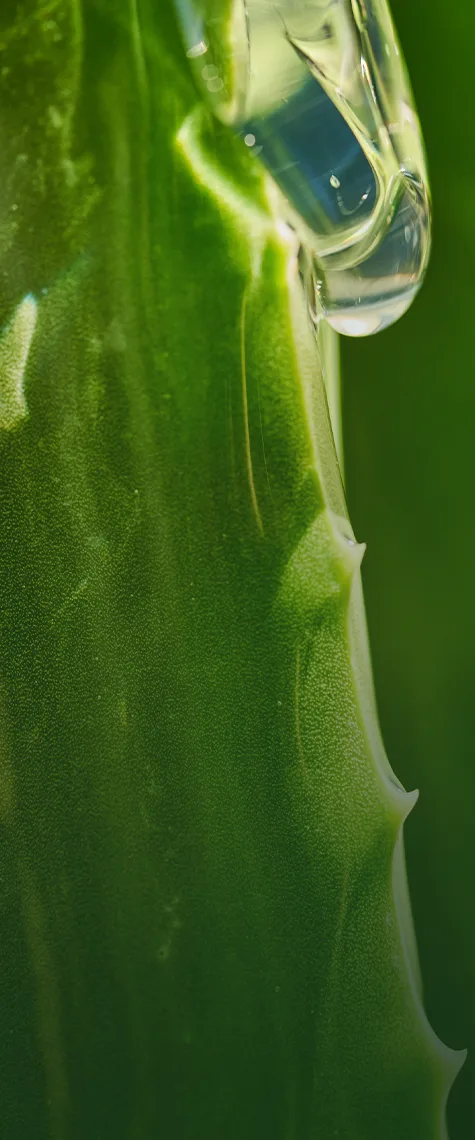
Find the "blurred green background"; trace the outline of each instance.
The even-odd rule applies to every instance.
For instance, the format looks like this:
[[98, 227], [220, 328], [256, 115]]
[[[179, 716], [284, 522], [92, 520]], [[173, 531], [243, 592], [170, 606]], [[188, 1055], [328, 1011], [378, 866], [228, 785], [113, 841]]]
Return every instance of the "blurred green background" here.
[[409, 788], [420, 787], [420, 801], [406, 827], [408, 867], [425, 987], [426, 1005], [432, 1024], [444, 1041], [455, 1047], [469, 1046], [469, 1059], [450, 1097], [449, 1118], [451, 1140], [466, 1140], [475, 1135], [475, 912], [474, 900], [475, 794], [475, 609], [472, 601], [475, 564], [475, 281], [475, 141], [475, 6], [472, 0], [393, 0], [392, 9], [409, 67], [427, 146], [434, 204], [434, 241], [432, 262], [424, 288], [409, 314], [391, 330], [365, 341], [342, 341], [346, 476], [350, 513], [358, 538], [369, 543], [363, 569], [377, 693], [384, 736], [392, 766]]

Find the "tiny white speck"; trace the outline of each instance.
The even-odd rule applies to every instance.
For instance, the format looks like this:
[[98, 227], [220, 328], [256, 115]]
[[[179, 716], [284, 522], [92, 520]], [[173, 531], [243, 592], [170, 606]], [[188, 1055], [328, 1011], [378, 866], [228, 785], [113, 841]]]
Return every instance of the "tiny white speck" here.
[[249, 147], [253, 147], [255, 144], [256, 140], [255, 136], [251, 133], [245, 135], [244, 140], [245, 144]]
[[336, 175], [332, 174], [330, 178], [330, 183], [334, 189], [339, 188], [341, 184], [340, 181]]
[[279, 234], [285, 241], [294, 245], [295, 241], [295, 235], [293, 229], [282, 219], [278, 219], [276, 223], [276, 229]]
[[191, 59], [197, 58], [207, 53], [208, 47], [204, 41], [200, 41], [191, 47], [187, 52], [187, 57]]

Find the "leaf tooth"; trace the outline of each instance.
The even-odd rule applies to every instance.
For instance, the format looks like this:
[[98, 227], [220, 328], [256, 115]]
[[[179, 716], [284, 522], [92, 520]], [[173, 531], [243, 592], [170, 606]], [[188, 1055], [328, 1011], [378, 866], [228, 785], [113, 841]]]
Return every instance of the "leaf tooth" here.
[[417, 803], [419, 798], [419, 790], [407, 791], [395, 781], [388, 780], [385, 775], [384, 781], [388, 795], [389, 803], [396, 832], [398, 834], [401, 828], [413, 810]]
[[453, 1085], [467, 1057], [467, 1049], [456, 1050], [446, 1046], [433, 1031], [427, 1021], [427, 1027], [433, 1039], [433, 1050], [436, 1065], [439, 1071], [438, 1108], [439, 1134], [441, 1140], [449, 1140], [446, 1117], [448, 1100]]

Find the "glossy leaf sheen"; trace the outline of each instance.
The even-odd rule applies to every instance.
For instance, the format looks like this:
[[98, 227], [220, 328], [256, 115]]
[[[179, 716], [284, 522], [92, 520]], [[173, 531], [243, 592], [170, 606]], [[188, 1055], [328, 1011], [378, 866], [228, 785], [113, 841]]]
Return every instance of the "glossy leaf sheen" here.
[[459, 1061], [435, 1040], [422, 1013], [400, 838], [402, 823], [413, 802], [391, 776], [380, 741], [373, 707], [359, 585], [360, 549], [350, 541], [316, 350], [298, 281], [292, 237], [275, 225], [260, 175], [225, 128], [208, 122], [198, 107], [169, 3], [57, 2], [1, 10], [0, 128], [4, 143], [0, 238], [1, 642], [1, 1032], [2, 1132], [8, 1140], [88, 1138], [198, 1140], [331, 1140], [441, 1140], [446, 1093]]

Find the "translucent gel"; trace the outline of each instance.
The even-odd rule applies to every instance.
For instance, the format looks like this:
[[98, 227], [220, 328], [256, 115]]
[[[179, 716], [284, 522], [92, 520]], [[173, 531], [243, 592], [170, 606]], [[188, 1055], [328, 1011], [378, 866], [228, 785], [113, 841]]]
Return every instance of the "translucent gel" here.
[[337, 332], [357, 336], [376, 332], [397, 320], [409, 307], [423, 280], [430, 250], [430, 204], [421, 135], [406, 72], [385, 0], [246, 0], [177, 0], [189, 56], [198, 79], [217, 114], [242, 136], [245, 146], [263, 162], [283, 194], [283, 212], [298, 231], [307, 253], [307, 286], [315, 301], [315, 319], [323, 315]]

